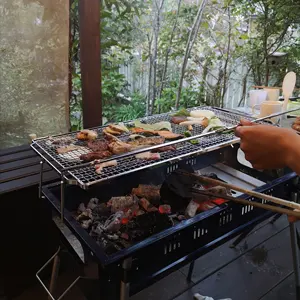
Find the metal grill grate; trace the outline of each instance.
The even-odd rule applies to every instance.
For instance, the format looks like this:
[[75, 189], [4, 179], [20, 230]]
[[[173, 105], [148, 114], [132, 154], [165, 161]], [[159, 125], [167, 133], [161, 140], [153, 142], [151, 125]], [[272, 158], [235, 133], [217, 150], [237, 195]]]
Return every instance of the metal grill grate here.
[[[104, 168], [101, 174], [97, 174], [93, 166], [80, 166], [84, 163], [78, 159], [80, 155], [92, 151], [84, 146], [84, 142], [76, 140], [76, 132], [57, 136], [58, 138], [67, 137], [73, 140], [75, 145], [83, 146], [80, 150], [76, 150], [65, 154], [57, 154], [56, 150], [57, 146], [53, 146], [49, 137], [38, 139], [33, 142], [34, 150], [41, 154], [39, 149], [43, 151], [55, 162], [60, 166], [61, 170], [67, 169], [71, 167], [77, 167], [67, 172], [74, 177], [74, 178], [82, 188], [87, 188], [91, 185], [113, 178], [157, 165], [163, 163], [200, 153], [214, 150], [223, 146], [238, 142], [238, 139], [232, 133], [224, 134], [215, 134], [198, 139], [199, 144], [194, 145], [189, 142], [178, 142], [176, 151], [172, 151], [161, 153], [161, 159], [154, 161], [137, 160], [134, 155], [127, 157], [117, 159], [118, 166]], [[193, 109], [205, 109], [213, 111], [216, 115], [223, 122], [226, 127], [230, 127], [238, 124], [240, 120], [241, 116], [237, 114], [225, 111], [217, 108], [207, 107], [199, 107]], [[147, 123], [154, 123], [162, 121], [170, 121], [172, 116], [171, 112], [164, 114], [142, 118], [140, 122]], [[199, 125], [193, 125], [193, 131], [191, 132], [193, 136], [201, 134], [204, 128]], [[186, 129], [182, 126], [172, 124], [172, 130], [176, 133], [183, 134]], [[102, 131], [105, 127], [93, 128], [101, 136]], [[123, 134], [119, 139], [126, 140], [129, 134]], [[131, 125], [131, 122], [126, 123]]]

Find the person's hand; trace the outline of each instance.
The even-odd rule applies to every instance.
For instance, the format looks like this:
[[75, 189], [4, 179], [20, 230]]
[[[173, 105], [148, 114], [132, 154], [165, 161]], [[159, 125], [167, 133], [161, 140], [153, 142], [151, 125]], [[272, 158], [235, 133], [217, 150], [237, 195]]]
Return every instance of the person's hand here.
[[235, 135], [241, 138], [240, 147], [245, 154], [245, 158], [257, 169], [273, 169], [285, 167], [290, 165], [291, 147], [292, 143], [299, 142], [299, 137], [293, 130], [280, 128], [269, 125], [261, 125], [242, 120], [240, 125], [236, 130]]

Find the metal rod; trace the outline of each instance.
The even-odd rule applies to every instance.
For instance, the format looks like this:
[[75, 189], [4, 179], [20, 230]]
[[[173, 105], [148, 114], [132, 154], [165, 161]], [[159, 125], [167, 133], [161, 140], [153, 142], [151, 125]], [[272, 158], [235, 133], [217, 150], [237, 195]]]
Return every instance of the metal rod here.
[[208, 196], [212, 198], [221, 198], [227, 200], [233, 201], [240, 204], [245, 205], [249, 205], [267, 210], [271, 211], [276, 213], [285, 214], [289, 216], [293, 216], [297, 218], [300, 218], [300, 212], [287, 209], [270, 205], [266, 204], [259, 203], [254, 201], [251, 201], [230, 196], [217, 193], [214, 193], [204, 190], [191, 189], [194, 194], [199, 194]]
[[44, 159], [40, 161], [40, 174], [39, 189], [39, 198], [40, 200], [42, 196], [42, 192], [43, 176], [43, 171]]
[[195, 261], [192, 261], [189, 266], [188, 274], [187, 277], [187, 281], [189, 281], [189, 283], [192, 279], [192, 277], [194, 269]]
[[[58, 254], [57, 254], [54, 259], [53, 264], [52, 270], [50, 283], [49, 290], [51, 294], [52, 295], [53, 295], [55, 290], [59, 273], [60, 263], [60, 258]], [[50, 300], [51, 298], [48, 294], [48, 299]]]
[[197, 175], [183, 171], [181, 171], [181, 173], [187, 176], [189, 176], [203, 183], [209, 183], [217, 186], [221, 186], [250, 195], [251, 196], [266, 200], [277, 204], [286, 206], [291, 208], [300, 210], [300, 204], [293, 202], [285, 200], [272, 196], [264, 194], [258, 192], [245, 189], [232, 184], [225, 183], [225, 182], [214, 179], [208, 177]]
[[61, 212], [61, 221], [64, 222], [64, 213], [65, 197], [65, 180], [63, 174], [61, 177], [61, 208], [60, 206]]
[[[155, 145], [150, 147], [139, 149], [122, 154], [117, 156], [113, 156], [109, 158], [101, 160], [99, 160], [101, 163], [119, 159], [124, 158], [138, 154], [161, 148], [163, 146], [168, 146], [197, 139], [204, 137], [210, 136], [217, 133], [221, 133], [225, 131], [230, 131], [236, 129], [239, 125], [239, 124], [234, 126], [221, 128], [216, 130], [205, 133], [200, 133], [202, 134], [192, 136], [177, 140], [168, 142], [163, 144]], [[272, 114], [265, 117], [253, 120], [252, 122], [258, 122], [271, 118], [289, 113], [295, 111], [300, 110], [300, 108], [296, 108], [288, 111], [277, 113]], [[90, 163], [86, 163], [71, 167], [65, 168], [66, 172], [74, 169], [81, 168], [85, 166], [88, 166], [92, 163], [88, 162]], [[201, 148], [199, 148], [200, 152]]]
[[291, 223], [291, 221], [289, 225], [290, 229], [291, 247], [292, 251], [293, 263], [294, 273], [295, 279], [296, 295], [296, 299], [300, 299], [300, 284], [299, 259], [299, 251], [297, 248], [297, 240], [295, 223]]

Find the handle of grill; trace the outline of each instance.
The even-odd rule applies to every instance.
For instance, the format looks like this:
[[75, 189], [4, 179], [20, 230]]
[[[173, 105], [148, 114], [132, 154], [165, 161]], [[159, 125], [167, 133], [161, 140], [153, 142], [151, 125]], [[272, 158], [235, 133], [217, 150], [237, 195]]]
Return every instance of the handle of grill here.
[[79, 280], [80, 279], [84, 277], [78, 276], [57, 299], [53, 296], [51, 292], [46, 286], [40, 277], [40, 273], [55, 259], [61, 250], [61, 248], [59, 247], [56, 253], [40, 268], [36, 274], [36, 277], [44, 289], [52, 300], [61, 300], [73, 287]]

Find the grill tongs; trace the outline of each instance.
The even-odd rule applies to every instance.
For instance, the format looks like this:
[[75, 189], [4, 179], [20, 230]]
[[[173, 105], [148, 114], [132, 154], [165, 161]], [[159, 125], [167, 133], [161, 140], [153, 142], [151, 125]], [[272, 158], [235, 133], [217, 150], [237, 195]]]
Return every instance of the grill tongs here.
[[[217, 193], [205, 190], [193, 188], [192, 191], [193, 194], [199, 194], [204, 195], [212, 199], [219, 198], [226, 200], [230, 200], [243, 205], [249, 205], [271, 211], [276, 213], [285, 214], [289, 216], [293, 216], [300, 219], [300, 208], [300, 204], [293, 202], [281, 199], [276, 197], [245, 189], [232, 184], [225, 183], [225, 182], [214, 179], [207, 177], [187, 172], [182, 170], [177, 170], [183, 175], [188, 176], [195, 181], [198, 181], [202, 184], [209, 184], [215, 186], [221, 186], [227, 188], [225, 189], [234, 190], [252, 196], [256, 198], [263, 199], [273, 203], [278, 204], [282, 206], [288, 207], [289, 209], [256, 202], [234, 197], [229, 195]], [[294, 211], [298, 209], [299, 211]]]

